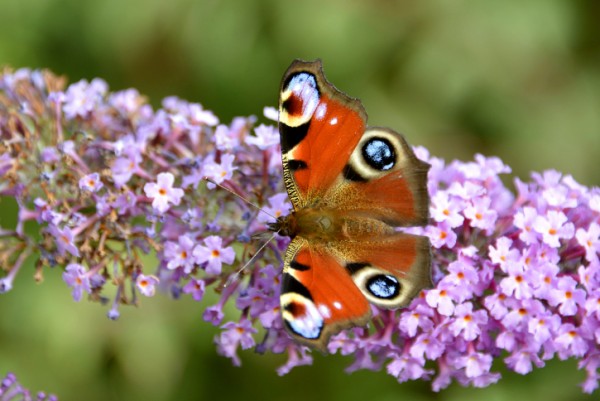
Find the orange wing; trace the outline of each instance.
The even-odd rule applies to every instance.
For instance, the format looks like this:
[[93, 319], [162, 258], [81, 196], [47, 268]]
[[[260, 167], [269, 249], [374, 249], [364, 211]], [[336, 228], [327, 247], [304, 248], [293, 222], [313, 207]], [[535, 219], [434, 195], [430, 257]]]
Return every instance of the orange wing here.
[[430, 166], [417, 158], [403, 136], [387, 128], [368, 128], [352, 153], [341, 175], [320, 202], [326, 207], [333, 208], [343, 213], [357, 214], [380, 220], [392, 226], [414, 226], [426, 224], [429, 216], [429, 199], [427, 189], [427, 174]]
[[343, 329], [366, 324], [371, 316], [369, 302], [388, 309], [405, 306], [423, 289], [431, 286], [429, 266], [431, 258], [429, 240], [425, 237], [398, 233], [374, 238], [370, 241], [339, 240], [329, 244], [311, 244], [303, 237], [296, 237], [289, 246], [285, 258], [280, 302], [283, 320], [289, 333], [298, 341], [325, 351], [329, 337]]
[[331, 187], [339, 176], [365, 130], [367, 116], [359, 100], [350, 98], [338, 90], [324, 78], [320, 60], [309, 62], [296, 60], [288, 69], [283, 78], [280, 92], [279, 113], [279, 131], [280, 131], [285, 184], [294, 207], [297, 210], [312, 203]]
[[310, 247], [305, 239], [297, 236], [290, 244], [286, 253], [282, 282], [282, 289], [280, 301], [283, 320], [289, 333], [298, 341], [325, 351], [330, 336], [345, 328], [363, 325], [367, 323], [371, 315], [370, 306], [365, 297], [353, 281], [348, 270], [339, 263], [333, 255]]
[[338, 241], [328, 244], [332, 253], [338, 255], [356, 285], [362, 292], [369, 302], [384, 308], [391, 309], [407, 306], [410, 302], [421, 290], [432, 286], [430, 269], [431, 261], [430, 241], [427, 237], [411, 235], [402, 233], [389, 234], [359, 241], [351, 240]]
[[307, 207], [320, 208], [332, 208], [366, 214], [394, 226], [424, 225], [428, 217], [428, 198], [426, 184], [429, 165], [417, 159], [412, 150], [401, 135], [391, 130], [382, 128], [366, 128], [367, 115], [360, 101], [349, 97], [338, 90], [324, 78], [320, 61], [306, 62], [297, 60], [289, 67], [282, 80], [279, 108], [279, 128], [281, 140], [285, 185], [295, 210]]

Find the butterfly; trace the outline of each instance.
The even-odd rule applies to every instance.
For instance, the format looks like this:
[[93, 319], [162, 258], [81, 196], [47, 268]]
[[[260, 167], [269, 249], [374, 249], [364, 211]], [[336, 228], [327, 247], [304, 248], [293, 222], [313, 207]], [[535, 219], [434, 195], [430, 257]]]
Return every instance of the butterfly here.
[[367, 115], [360, 101], [341, 92], [325, 79], [320, 60], [309, 62], [295, 60], [282, 78], [279, 102], [279, 123], [284, 183], [294, 210], [269, 225], [269, 229], [292, 239], [285, 253], [281, 284], [280, 307], [284, 324], [291, 336], [300, 343], [325, 351], [329, 338], [345, 328], [366, 325], [371, 317], [371, 304], [388, 309], [405, 306], [424, 288], [431, 286], [431, 254], [429, 238], [398, 232], [394, 227], [425, 225], [428, 220], [429, 201], [426, 184], [429, 165], [418, 159], [403, 137], [391, 129], [367, 127]]

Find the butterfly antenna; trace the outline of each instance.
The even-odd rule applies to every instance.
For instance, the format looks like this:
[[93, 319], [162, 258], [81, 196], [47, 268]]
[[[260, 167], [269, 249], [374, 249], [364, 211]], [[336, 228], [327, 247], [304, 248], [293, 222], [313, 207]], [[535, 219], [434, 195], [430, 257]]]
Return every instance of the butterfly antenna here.
[[261, 207], [239, 194], [228, 188], [218, 183], [207, 177], [204, 177], [205, 180], [227, 191], [258, 210], [259, 211], [267, 215], [276, 220], [277, 220], [277, 217], [276, 217], [262, 209]]
[[275, 237], [277, 233], [274, 233], [256, 252], [241, 268], [237, 270], [235, 274], [231, 275], [223, 286], [223, 288], [225, 288], [235, 281], [239, 276], [257, 257], [261, 252]]

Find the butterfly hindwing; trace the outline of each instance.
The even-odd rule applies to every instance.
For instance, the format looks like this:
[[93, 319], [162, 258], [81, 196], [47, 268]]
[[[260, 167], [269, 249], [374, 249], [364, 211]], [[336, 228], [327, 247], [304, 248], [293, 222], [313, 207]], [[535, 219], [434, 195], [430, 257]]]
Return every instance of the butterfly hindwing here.
[[323, 200], [330, 207], [356, 214], [360, 213], [382, 221], [391, 226], [408, 226], [423, 225], [427, 223], [429, 202], [426, 185], [428, 164], [416, 158], [412, 150], [401, 135], [387, 128], [368, 128], [361, 137], [336, 183], [328, 192]]
[[387, 309], [393, 309], [406, 306], [423, 289], [432, 286], [429, 268], [431, 261], [429, 238], [401, 233], [394, 234], [376, 237], [369, 240], [333, 243], [330, 247], [343, 250], [339, 253], [346, 259], [345, 265], [354, 282], [369, 302]]

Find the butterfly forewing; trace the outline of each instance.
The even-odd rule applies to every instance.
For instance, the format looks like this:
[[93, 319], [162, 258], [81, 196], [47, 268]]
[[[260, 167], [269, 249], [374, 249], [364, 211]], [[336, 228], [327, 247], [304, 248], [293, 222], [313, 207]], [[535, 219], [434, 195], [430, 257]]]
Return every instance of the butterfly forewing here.
[[305, 207], [314, 202], [330, 189], [343, 169], [365, 129], [366, 114], [359, 101], [348, 97], [329, 84], [323, 75], [320, 61], [309, 63], [296, 61], [290, 67], [284, 76], [282, 83], [279, 111], [279, 127], [281, 138], [285, 185], [295, 208]]
[[334, 333], [344, 328], [365, 324], [370, 317], [370, 308], [368, 302], [347, 271], [332, 254], [322, 249], [311, 247], [309, 242], [297, 236], [291, 243], [286, 254], [282, 281], [281, 304], [282, 316], [288, 331], [303, 343], [325, 351], [328, 338]]

